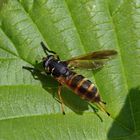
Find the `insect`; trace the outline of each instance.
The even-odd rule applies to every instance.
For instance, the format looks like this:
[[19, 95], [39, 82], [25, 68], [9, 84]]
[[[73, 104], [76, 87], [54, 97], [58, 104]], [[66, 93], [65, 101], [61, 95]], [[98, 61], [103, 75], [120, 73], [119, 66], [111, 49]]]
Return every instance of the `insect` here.
[[[46, 55], [47, 56], [42, 59], [43, 68], [46, 75], [50, 74], [59, 82], [58, 91], [58, 96], [61, 103], [61, 107], [63, 114], [65, 114], [64, 110], [64, 106], [63, 101], [61, 97], [61, 90], [63, 85], [67, 86], [70, 89], [76, 94], [80, 96], [81, 98], [86, 100], [92, 103], [96, 103], [97, 106], [103, 111], [107, 113], [107, 115], [110, 115], [106, 110], [104, 107], [104, 104], [106, 104], [101, 98], [99, 94], [99, 92], [96, 86], [89, 80], [82, 75], [79, 74], [74, 71], [73, 68], [86, 68], [95, 70], [96, 69], [102, 68], [104, 65], [104, 60], [108, 60], [109, 59], [113, 56], [117, 54], [117, 51], [113, 50], [106, 50], [93, 52], [88, 54], [76, 57], [74, 57], [66, 61], [61, 61], [59, 57], [55, 52], [48, 49], [42, 41], [41, 44], [41, 45]], [[27, 67], [23, 67], [23, 68], [33, 70], [34, 68]]]

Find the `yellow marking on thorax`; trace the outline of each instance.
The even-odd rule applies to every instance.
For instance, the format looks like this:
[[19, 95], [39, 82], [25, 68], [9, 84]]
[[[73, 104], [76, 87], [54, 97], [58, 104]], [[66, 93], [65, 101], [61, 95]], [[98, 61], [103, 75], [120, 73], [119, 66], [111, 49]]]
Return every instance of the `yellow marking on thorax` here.
[[52, 72], [56, 69], [54, 68], [52, 68], [51, 73], [54, 73]]

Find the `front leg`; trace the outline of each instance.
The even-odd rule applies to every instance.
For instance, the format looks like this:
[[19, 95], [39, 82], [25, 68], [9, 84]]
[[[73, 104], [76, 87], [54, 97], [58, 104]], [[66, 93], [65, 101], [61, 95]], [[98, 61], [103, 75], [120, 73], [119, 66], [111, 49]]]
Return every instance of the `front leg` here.
[[40, 74], [46, 76], [50, 74], [51, 73], [46, 73], [45, 71], [41, 71], [35, 68], [26, 66], [23, 66], [22, 68], [27, 70], [30, 71], [33, 76], [34, 79], [39, 80], [37, 75]]
[[37, 78], [36, 74], [38, 72], [40, 71], [32, 67], [24, 66], [22, 68], [27, 70], [30, 71], [33, 76], [34, 79], [38, 80], [38, 76]]

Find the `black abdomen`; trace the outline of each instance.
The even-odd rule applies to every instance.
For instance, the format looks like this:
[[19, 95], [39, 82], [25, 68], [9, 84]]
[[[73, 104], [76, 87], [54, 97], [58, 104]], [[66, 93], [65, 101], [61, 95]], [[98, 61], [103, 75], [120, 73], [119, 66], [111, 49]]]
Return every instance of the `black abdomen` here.
[[71, 89], [78, 95], [83, 99], [85, 99], [92, 102], [96, 102], [100, 101], [100, 99], [97, 89], [92, 82], [83, 76], [81, 75], [75, 74], [77, 73], [72, 72], [68, 77], [66, 81], [66, 85]]
[[50, 72], [56, 80], [62, 84], [65, 84], [66, 85], [71, 89], [78, 95], [83, 99], [85, 99], [92, 102], [98, 102], [100, 101], [100, 97], [98, 92], [97, 89], [92, 82], [83, 76], [82, 75], [78, 75], [78, 74], [70, 70], [63, 62], [55, 60], [51, 60], [53, 61], [49, 64], [49, 70]]

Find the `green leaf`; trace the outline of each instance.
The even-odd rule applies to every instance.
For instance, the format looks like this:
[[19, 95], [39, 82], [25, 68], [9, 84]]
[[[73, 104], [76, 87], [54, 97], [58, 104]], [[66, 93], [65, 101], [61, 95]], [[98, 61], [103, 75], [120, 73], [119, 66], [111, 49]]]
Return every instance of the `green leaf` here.
[[[63, 0], [1, 0], [0, 5], [0, 139], [5, 140], [23, 140], [27, 139], [32, 140], [36, 139], [59, 140], [77, 139], [84, 140], [111, 140], [115, 139], [120, 140], [140, 140], [140, 110], [139, 106], [140, 92], [140, 10], [140, 4], [139, 0]], [[52, 97], [57, 91], [57, 82], [48, 76], [37, 75], [39, 79], [34, 79], [33, 75], [28, 71], [22, 68], [22, 66], [35, 66], [36, 60], [40, 62], [44, 54], [40, 44], [43, 40], [48, 45], [50, 49], [58, 53], [61, 59], [65, 60], [75, 56], [98, 50], [113, 49], [118, 51], [118, 56], [114, 59], [108, 62], [103, 69], [96, 73], [85, 71], [79, 71], [84, 75], [94, 82], [98, 87], [103, 100], [107, 102], [106, 108], [110, 112], [111, 117], [100, 111], [98, 112], [99, 116], [89, 107], [87, 103], [67, 89], [63, 90], [62, 95], [65, 105], [66, 116], [62, 115], [59, 102]]]

